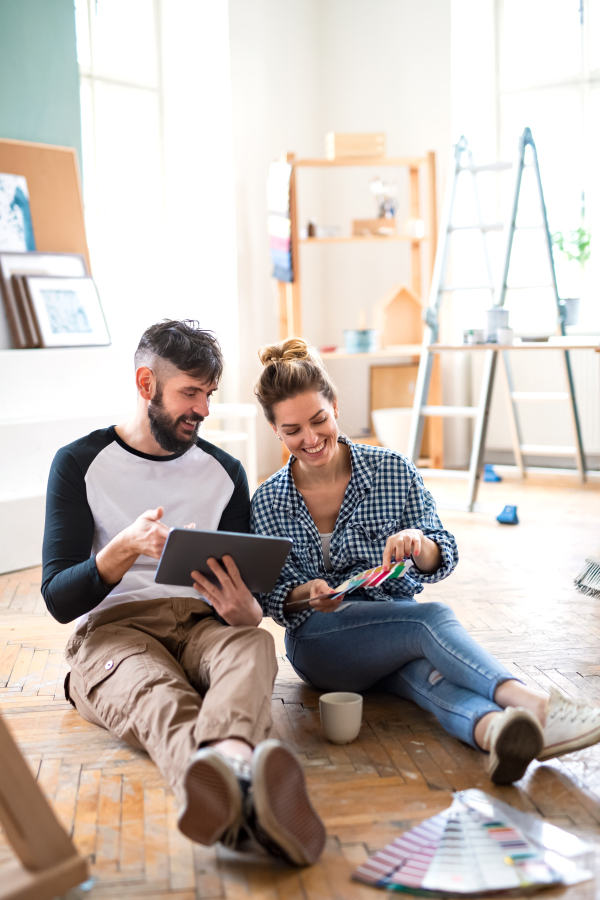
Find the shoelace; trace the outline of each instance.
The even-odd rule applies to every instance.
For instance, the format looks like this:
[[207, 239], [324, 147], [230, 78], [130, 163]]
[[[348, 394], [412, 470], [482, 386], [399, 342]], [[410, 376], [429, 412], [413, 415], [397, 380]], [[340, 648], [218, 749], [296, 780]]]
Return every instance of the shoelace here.
[[[563, 722], [570, 716], [573, 724], [576, 720], [579, 714], [583, 723], [587, 722], [588, 718], [593, 718], [600, 715], [600, 709], [592, 705], [586, 700], [568, 698], [561, 695], [556, 694], [553, 696], [561, 698], [558, 707], [547, 717], [551, 720], [558, 719]], [[571, 714], [575, 711], [575, 715]]]

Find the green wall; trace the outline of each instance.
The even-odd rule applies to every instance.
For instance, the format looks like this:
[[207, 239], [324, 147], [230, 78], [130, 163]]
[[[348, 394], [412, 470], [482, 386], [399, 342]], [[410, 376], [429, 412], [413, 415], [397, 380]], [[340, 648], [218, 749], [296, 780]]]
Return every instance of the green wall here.
[[8, 138], [75, 147], [81, 160], [81, 127], [78, 65], [77, 61], [74, 4], [73, 0], [0, 0], [0, 138]]

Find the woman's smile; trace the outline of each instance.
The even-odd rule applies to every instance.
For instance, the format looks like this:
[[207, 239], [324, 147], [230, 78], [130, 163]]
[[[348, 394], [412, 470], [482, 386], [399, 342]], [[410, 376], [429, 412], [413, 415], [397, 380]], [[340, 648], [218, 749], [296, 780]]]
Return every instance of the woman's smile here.
[[324, 450], [326, 446], [326, 441], [324, 438], [317, 446], [310, 448], [307, 447], [303, 448], [302, 447], [303, 451], [309, 454], [313, 457], [319, 456]]

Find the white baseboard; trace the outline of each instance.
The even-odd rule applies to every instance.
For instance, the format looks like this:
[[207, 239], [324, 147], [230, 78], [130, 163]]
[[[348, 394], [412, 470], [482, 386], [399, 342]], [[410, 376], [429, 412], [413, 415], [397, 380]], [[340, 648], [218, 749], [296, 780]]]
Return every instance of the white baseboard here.
[[26, 497], [0, 500], [0, 574], [34, 566], [41, 564], [45, 509], [45, 494]]

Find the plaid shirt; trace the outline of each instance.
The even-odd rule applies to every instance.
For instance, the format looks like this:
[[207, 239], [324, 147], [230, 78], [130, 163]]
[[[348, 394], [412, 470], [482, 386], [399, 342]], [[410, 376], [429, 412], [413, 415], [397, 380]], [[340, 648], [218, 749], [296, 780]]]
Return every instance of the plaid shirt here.
[[367, 590], [372, 600], [407, 599], [422, 591], [424, 584], [437, 582], [450, 575], [459, 560], [455, 538], [442, 527], [432, 496], [425, 488], [420, 474], [412, 462], [398, 452], [378, 447], [354, 444], [342, 434], [338, 440], [348, 445], [351, 455], [352, 473], [331, 539], [330, 550], [332, 572], [326, 572], [319, 532], [294, 482], [291, 467], [295, 457], [291, 456], [287, 464], [258, 488], [252, 499], [251, 530], [258, 534], [290, 537], [294, 543], [274, 590], [259, 597], [264, 613], [290, 630], [297, 628], [313, 613], [312, 609], [284, 617], [283, 604], [292, 589], [313, 579], [321, 578], [334, 588], [351, 576], [381, 564], [387, 538], [407, 528], [417, 528], [437, 544], [442, 554], [441, 566], [434, 573], [425, 574], [413, 567], [401, 578]]

